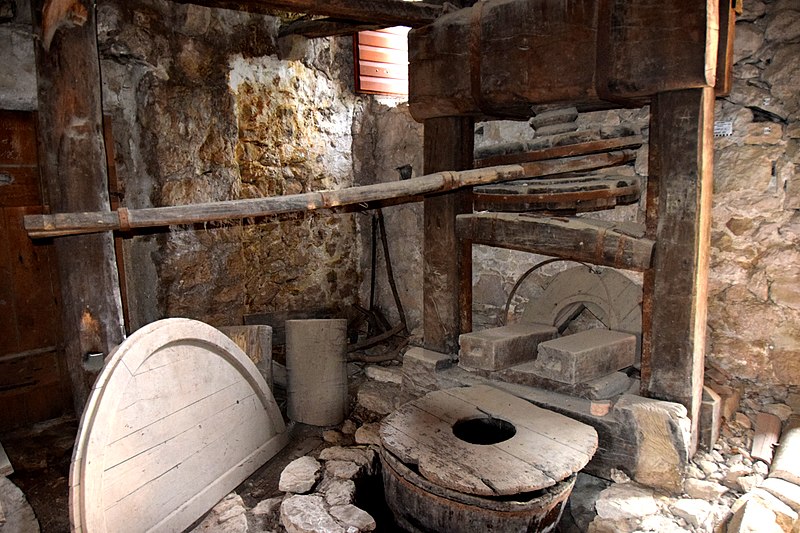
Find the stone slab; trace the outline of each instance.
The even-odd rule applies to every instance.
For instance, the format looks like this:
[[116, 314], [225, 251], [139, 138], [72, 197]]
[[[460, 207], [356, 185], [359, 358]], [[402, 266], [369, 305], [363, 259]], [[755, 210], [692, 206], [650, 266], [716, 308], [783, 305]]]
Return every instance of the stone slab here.
[[536, 372], [536, 361], [517, 365], [501, 371], [489, 373], [489, 378], [502, 380], [506, 382], [541, 388], [592, 400], [604, 400], [612, 398], [629, 390], [631, 386], [632, 379], [622, 372], [615, 372], [587, 382], [573, 385], [560, 382], [539, 376]]
[[800, 513], [800, 486], [778, 478], [767, 478], [760, 486], [760, 488], [776, 497], [796, 512]]
[[412, 347], [405, 352], [403, 359], [403, 389], [415, 395], [421, 395], [439, 388], [436, 373], [454, 366], [454, 360], [449, 354], [445, 354], [419, 347]]
[[535, 367], [537, 375], [564, 383], [575, 384], [590, 381], [633, 365], [636, 361], [636, 335], [604, 329], [593, 329], [543, 342], [539, 346]]
[[775, 477], [800, 485], [800, 427], [789, 427], [783, 434], [777, 448], [771, 465], [769, 477]]
[[513, 324], [511, 325], [463, 334], [459, 338], [459, 365], [466, 368], [474, 368], [486, 370], [499, 370], [529, 361], [533, 361], [536, 357], [538, 347], [540, 343], [554, 338], [557, 334], [557, 329], [552, 326], [537, 324]]

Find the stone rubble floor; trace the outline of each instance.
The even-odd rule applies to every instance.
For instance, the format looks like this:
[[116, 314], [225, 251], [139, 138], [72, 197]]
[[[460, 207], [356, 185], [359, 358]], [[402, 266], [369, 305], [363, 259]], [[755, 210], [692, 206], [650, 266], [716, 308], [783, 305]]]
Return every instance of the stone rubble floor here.
[[[351, 418], [338, 428], [324, 429], [293, 423], [290, 444], [189, 529], [197, 533], [323, 532], [398, 531], [383, 500], [376, 449], [379, 443], [376, 422], [405, 398], [397, 377], [398, 367], [381, 367], [368, 369]], [[580, 473], [576, 486], [558, 530], [563, 533], [724, 532], [742, 496], [763, 483], [768, 474], [768, 465], [749, 456], [757, 405], [748, 405], [747, 399], [739, 412], [723, 425], [720, 438], [711, 451], [699, 451], [689, 465], [683, 495], [669, 495], [634, 483], [622, 472], [615, 473], [613, 482]], [[3, 435], [3, 443], [17, 471], [9, 478], [22, 489], [38, 517], [43, 533], [68, 531], [67, 483], [71, 446], [77, 427], [75, 420], [67, 418], [40, 424], [37, 428]], [[797, 513], [784, 506], [771, 515], [777, 529], [768, 527], [770, 516], [755, 531], [791, 531], [792, 523], [797, 521]]]

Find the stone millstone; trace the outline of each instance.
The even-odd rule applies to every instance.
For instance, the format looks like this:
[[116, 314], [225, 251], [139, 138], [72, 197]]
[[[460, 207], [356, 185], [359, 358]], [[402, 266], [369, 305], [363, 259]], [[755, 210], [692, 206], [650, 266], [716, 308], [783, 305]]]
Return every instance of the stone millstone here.
[[632, 334], [602, 329], [593, 329], [541, 343], [538, 350], [538, 355], [534, 367], [537, 375], [563, 383], [573, 384], [582, 383], [603, 376], [633, 365], [636, 359], [636, 337]]
[[555, 327], [539, 324], [514, 324], [512, 325], [463, 334], [459, 338], [459, 365], [465, 367], [486, 370], [499, 370], [533, 360], [536, 356], [537, 346], [542, 342], [552, 339], [558, 334]]

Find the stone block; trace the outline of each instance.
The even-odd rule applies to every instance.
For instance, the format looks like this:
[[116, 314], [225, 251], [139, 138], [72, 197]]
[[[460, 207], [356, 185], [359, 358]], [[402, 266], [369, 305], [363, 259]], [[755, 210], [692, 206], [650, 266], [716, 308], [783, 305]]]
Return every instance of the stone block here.
[[459, 365], [463, 367], [486, 370], [498, 370], [536, 359], [537, 347], [541, 342], [551, 340], [558, 334], [555, 327], [539, 324], [521, 323], [464, 334], [459, 337]]
[[623, 420], [629, 425], [628, 434], [637, 435], [638, 449], [636, 453], [635, 466], [632, 477], [637, 482], [673, 493], [679, 493], [683, 488], [684, 475], [689, 459], [690, 423], [685, 406], [676, 403], [654, 400], [632, 395], [622, 395], [615, 405], [613, 413], [618, 419]]
[[403, 360], [403, 375], [402, 382], [403, 390], [415, 395], [423, 395], [429, 392], [439, 389], [437, 378], [436, 374], [454, 365], [454, 359], [449, 355], [418, 347], [412, 347], [405, 352]]
[[543, 377], [564, 383], [575, 384], [598, 378], [633, 365], [636, 360], [636, 335], [603, 329], [593, 329], [540, 343], [535, 365], [537, 374]]
[[794, 523], [798, 518], [798, 514], [780, 500], [761, 488], [757, 488], [739, 498], [730, 509], [733, 515], [728, 526], [728, 533], [743, 533], [748, 532], [757, 533], [776, 531], [790, 532]]
[[787, 481], [777, 478], [768, 478], [761, 484], [760, 488], [776, 497], [796, 512], [800, 513], [800, 487]]

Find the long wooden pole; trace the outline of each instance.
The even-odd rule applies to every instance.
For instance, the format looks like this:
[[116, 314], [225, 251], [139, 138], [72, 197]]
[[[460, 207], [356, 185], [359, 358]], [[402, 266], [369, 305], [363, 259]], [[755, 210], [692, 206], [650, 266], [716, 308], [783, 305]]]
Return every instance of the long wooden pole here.
[[333, 208], [396, 199], [418, 201], [425, 195], [491, 183], [595, 169], [623, 164], [635, 158], [635, 151], [623, 150], [613, 152], [471, 170], [440, 172], [402, 181], [282, 196], [130, 210], [121, 208], [114, 212], [104, 211], [25, 216], [24, 224], [30, 238], [43, 238], [118, 230], [209, 222]]

